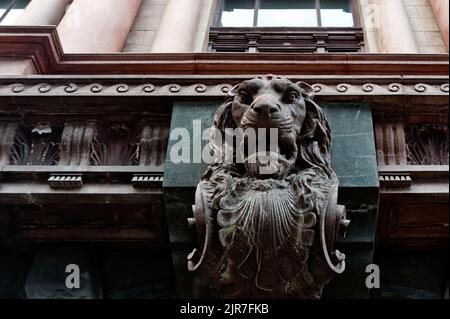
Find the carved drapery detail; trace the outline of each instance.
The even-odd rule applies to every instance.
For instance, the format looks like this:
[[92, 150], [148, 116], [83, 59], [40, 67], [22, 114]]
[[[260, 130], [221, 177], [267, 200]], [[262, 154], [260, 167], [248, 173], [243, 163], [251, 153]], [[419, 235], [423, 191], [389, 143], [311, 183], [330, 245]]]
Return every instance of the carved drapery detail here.
[[168, 135], [169, 130], [168, 126], [165, 126], [158, 123], [145, 123], [143, 127], [139, 145], [139, 166], [163, 166], [165, 158], [165, 154], [167, 145]]
[[61, 153], [59, 163], [59, 165], [75, 165], [79, 166], [84, 165], [89, 165], [93, 140], [95, 129], [95, 123], [66, 123], [61, 140]]
[[57, 165], [59, 158], [60, 142], [61, 138], [62, 128], [58, 126], [53, 126], [48, 123], [41, 123], [32, 127], [22, 124], [18, 128], [16, 132], [10, 158], [11, 164], [16, 165]]
[[[202, 248], [200, 253], [196, 248], [188, 257], [188, 269], [202, 273], [202, 277], [211, 283], [220, 297], [307, 298], [320, 298], [324, 285], [336, 274], [345, 270], [345, 256], [333, 248], [339, 232], [344, 232], [348, 222], [345, 218], [345, 208], [337, 204], [338, 180], [330, 165], [330, 155], [331, 139], [329, 126], [322, 109], [312, 100], [313, 88], [302, 82], [295, 84], [285, 78], [269, 75], [240, 83], [231, 90], [224, 104], [220, 106], [215, 115], [210, 140], [210, 147], [216, 160], [206, 171], [197, 187], [194, 218], [190, 223], [196, 226]], [[264, 144], [268, 136], [262, 136], [259, 129], [264, 128], [276, 129], [278, 133], [277, 147], [266, 145], [264, 150], [253, 148], [245, 134], [239, 147], [230, 146], [224, 136], [228, 129], [257, 129], [256, 141]], [[242, 156], [243, 162], [228, 161]], [[273, 168], [267, 174], [262, 172], [268, 167]], [[216, 134], [220, 134], [222, 138], [216, 140]]]
[[415, 125], [408, 125], [406, 129], [406, 144], [408, 163], [410, 165], [449, 165], [449, 146], [448, 125], [444, 124], [417, 124]]
[[406, 165], [407, 163], [405, 143], [404, 122], [398, 121], [396, 122], [384, 122], [375, 124], [375, 131], [377, 154], [377, 160], [379, 165]]

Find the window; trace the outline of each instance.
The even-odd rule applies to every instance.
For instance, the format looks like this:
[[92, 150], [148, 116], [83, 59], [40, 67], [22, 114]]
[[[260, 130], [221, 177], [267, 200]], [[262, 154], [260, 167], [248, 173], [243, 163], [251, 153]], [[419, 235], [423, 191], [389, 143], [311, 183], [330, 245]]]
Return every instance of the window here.
[[222, 5], [216, 25], [223, 27], [352, 27], [358, 24], [353, 10], [354, 4], [354, 0], [223, 0]]
[[17, 20], [23, 12], [31, 0], [0, 0], [0, 25], [13, 25]]
[[212, 52], [278, 52], [313, 53], [364, 52], [364, 33], [359, 21], [358, 0], [218, 0], [213, 26], [210, 28], [208, 50]]

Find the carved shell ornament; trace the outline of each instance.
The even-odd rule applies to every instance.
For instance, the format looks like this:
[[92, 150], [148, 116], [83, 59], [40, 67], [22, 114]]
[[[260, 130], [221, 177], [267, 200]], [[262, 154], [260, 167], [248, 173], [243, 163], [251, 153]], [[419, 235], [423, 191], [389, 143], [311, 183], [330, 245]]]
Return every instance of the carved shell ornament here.
[[[188, 269], [199, 273], [221, 298], [320, 298], [324, 285], [336, 275], [345, 270], [345, 255], [334, 249], [338, 233], [344, 233], [349, 221], [345, 219], [345, 208], [337, 204], [338, 180], [330, 165], [331, 132], [323, 110], [313, 101], [313, 88], [304, 82], [294, 83], [283, 77], [268, 75], [242, 82], [230, 90], [225, 101], [216, 112], [211, 131], [210, 148], [216, 161], [208, 167], [197, 187], [194, 214], [196, 228], [201, 248], [188, 255]], [[230, 130], [243, 132], [239, 142], [226, 138]], [[253, 140], [247, 132], [254, 132]], [[217, 133], [223, 138], [217, 139]]]

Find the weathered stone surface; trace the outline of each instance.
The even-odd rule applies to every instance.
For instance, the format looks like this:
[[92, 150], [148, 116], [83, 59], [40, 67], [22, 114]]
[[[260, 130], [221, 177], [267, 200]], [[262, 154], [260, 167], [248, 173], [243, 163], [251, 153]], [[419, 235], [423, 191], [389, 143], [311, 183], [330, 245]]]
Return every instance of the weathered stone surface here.
[[[65, 246], [57, 247], [42, 247], [37, 250], [35, 259], [26, 280], [25, 288], [27, 299], [92, 299], [101, 298], [101, 291], [97, 283], [97, 273], [90, 257], [89, 251], [83, 247]], [[71, 273], [66, 273], [66, 267], [70, 264], [74, 264], [79, 266], [80, 272], [80, 288], [67, 288], [66, 283], [66, 278]]]

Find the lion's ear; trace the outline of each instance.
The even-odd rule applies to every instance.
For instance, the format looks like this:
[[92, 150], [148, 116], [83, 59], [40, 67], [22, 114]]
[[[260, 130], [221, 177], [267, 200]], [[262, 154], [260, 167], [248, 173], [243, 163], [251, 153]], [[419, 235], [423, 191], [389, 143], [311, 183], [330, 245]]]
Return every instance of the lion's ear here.
[[314, 90], [312, 86], [304, 82], [300, 81], [296, 83], [300, 88], [302, 92], [302, 93], [306, 99], [308, 99], [312, 100], [314, 96]]
[[230, 89], [226, 97], [225, 101], [217, 110], [214, 116], [214, 127], [224, 133], [225, 128], [237, 128], [232, 114], [232, 105], [238, 89], [239, 85], [237, 85]]
[[331, 134], [329, 124], [325, 116], [323, 109], [314, 102], [310, 100], [306, 100], [306, 110], [307, 110], [305, 119], [303, 123], [300, 140], [301, 140], [301, 155], [304, 160], [311, 165], [322, 168], [330, 177], [335, 175], [331, 168], [330, 161]]
[[226, 157], [224, 153], [225, 149], [224, 145], [225, 139], [226, 129], [235, 129], [236, 125], [232, 115], [232, 99], [228, 100], [228, 98], [225, 103], [220, 106], [217, 110], [214, 116], [214, 122], [210, 130], [209, 143], [211, 154], [214, 158], [214, 162], [222, 163]]
[[239, 86], [241, 85], [239, 84], [236, 85], [229, 90], [227, 96], [226, 101], [232, 100], [237, 95]]
[[232, 101], [227, 101], [218, 108], [214, 116], [214, 127], [220, 131], [220, 132], [224, 133], [226, 128], [235, 128], [236, 126], [235, 122], [232, 115]]

